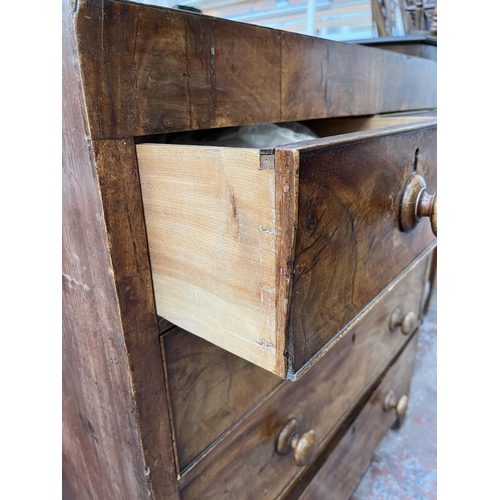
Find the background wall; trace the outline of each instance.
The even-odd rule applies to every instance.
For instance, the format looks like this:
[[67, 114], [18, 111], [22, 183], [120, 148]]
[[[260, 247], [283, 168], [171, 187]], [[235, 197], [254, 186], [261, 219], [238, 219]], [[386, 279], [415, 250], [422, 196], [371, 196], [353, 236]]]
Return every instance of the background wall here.
[[[182, 6], [195, 8], [201, 10], [203, 14], [289, 31], [340, 41], [367, 39], [377, 37], [377, 31], [372, 12], [372, 3], [377, 6], [379, 0], [221, 0], [161, 0], [139, 0], [143, 3], [173, 7], [180, 3]], [[390, 11], [396, 24], [392, 28], [392, 36], [404, 36], [404, 31], [399, 0], [380, 0], [384, 8]]]

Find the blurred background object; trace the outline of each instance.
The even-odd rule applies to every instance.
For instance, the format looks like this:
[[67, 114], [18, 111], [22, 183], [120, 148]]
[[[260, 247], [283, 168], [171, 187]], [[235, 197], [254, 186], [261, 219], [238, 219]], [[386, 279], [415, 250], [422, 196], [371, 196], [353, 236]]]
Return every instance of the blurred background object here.
[[429, 34], [434, 30], [437, 35], [437, 26], [435, 20], [436, 2], [416, 0], [184, 0], [181, 6], [177, 0], [140, 0], [140, 2], [149, 4], [195, 11], [211, 16], [273, 28], [340, 41], [348, 41], [386, 37], [400, 37], [411, 34]]

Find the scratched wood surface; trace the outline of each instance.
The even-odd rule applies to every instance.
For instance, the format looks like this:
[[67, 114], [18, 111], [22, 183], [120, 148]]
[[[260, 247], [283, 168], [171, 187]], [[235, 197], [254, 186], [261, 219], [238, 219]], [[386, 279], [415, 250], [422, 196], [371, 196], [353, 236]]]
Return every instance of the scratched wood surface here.
[[[214, 447], [202, 454], [200, 458], [186, 470], [181, 478], [181, 498], [186, 499], [226, 499], [243, 498], [248, 499], [275, 498], [301, 469], [295, 465], [292, 455], [281, 456], [276, 453], [276, 440], [281, 429], [290, 418], [298, 418], [303, 432], [308, 429], [315, 430], [318, 445], [329, 437], [343, 417], [347, 415], [369, 386], [375, 382], [408, 339], [400, 330], [389, 331], [389, 318], [396, 307], [401, 307], [405, 312], [414, 311], [418, 316], [421, 306], [423, 285], [428, 275], [428, 255], [390, 287], [387, 293], [339, 339], [335, 349], [331, 349], [297, 382], [284, 381], [252, 411], [241, 419]], [[190, 408], [197, 413], [196, 424], [190, 432], [194, 437], [198, 429], [206, 426], [203, 408], [198, 405]], [[205, 373], [201, 373], [190, 387], [197, 394], [208, 382]], [[240, 386], [243, 392], [251, 394], [252, 379], [248, 380]], [[178, 396], [174, 405], [185, 406], [183, 413], [189, 411], [185, 401]], [[187, 368], [187, 361], [180, 360], [176, 368], [177, 372]], [[186, 363], [185, 367], [181, 369], [181, 363]]]
[[436, 107], [436, 63], [423, 59], [406, 57], [395, 53], [321, 39], [164, 8], [109, 0], [81, 0], [77, 5], [77, 40], [90, 128], [93, 138], [119, 138], [176, 131], [336, 116], [362, 115]]
[[410, 233], [402, 233], [398, 227], [400, 201], [406, 182], [414, 170], [423, 176], [431, 193], [436, 193], [436, 123], [431, 121], [421, 125], [405, 125], [380, 131], [368, 131], [332, 139], [310, 141], [300, 146], [300, 176], [298, 222], [295, 252], [288, 346], [291, 372], [297, 372], [340, 330], [350, 321], [419, 255], [435, 241], [429, 221], [425, 219]]
[[237, 356], [179, 328], [175, 328], [163, 336], [165, 360], [172, 410], [177, 453], [180, 469], [184, 469], [211, 444], [224, 433], [261, 399], [280, 383], [281, 379], [269, 372]]
[[127, 148], [91, 143], [88, 138], [87, 118], [81, 94], [81, 83], [76, 58], [71, 2], [63, 1], [63, 290], [63, 498], [68, 500], [178, 498], [165, 396], [148, 265], [137, 178], [135, 178], [133, 143]]
[[[409, 404], [411, 404], [410, 384], [415, 359], [418, 337], [416, 333], [405, 348], [355, 420], [345, 432], [342, 438], [312, 481], [300, 495], [299, 500], [348, 500], [370, 462], [373, 455], [396, 419], [394, 411], [384, 411], [383, 407], [385, 398], [388, 392], [393, 390], [397, 398], [405, 395], [409, 396]], [[283, 500], [294, 500], [297, 496], [284, 496]]]

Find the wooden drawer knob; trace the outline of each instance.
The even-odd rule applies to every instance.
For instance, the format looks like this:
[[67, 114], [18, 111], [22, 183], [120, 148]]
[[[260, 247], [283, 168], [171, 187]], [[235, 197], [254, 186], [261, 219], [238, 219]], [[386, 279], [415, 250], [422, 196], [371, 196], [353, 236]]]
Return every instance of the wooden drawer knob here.
[[435, 236], [437, 236], [437, 194], [429, 194], [426, 189], [426, 185], [425, 181], [420, 175], [414, 174], [406, 184], [401, 204], [400, 217], [401, 228], [405, 232], [410, 232], [417, 224], [422, 217], [430, 217], [431, 228]]
[[401, 396], [398, 400], [396, 397], [394, 391], [390, 390], [387, 395], [384, 402], [384, 411], [389, 411], [394, 408], [396, 413], [397, 417], [401, 417], [405, 415], [408, 408], [408, 396], [406, 395]]
[[312, 430], [308, 430], [299, 436], [299, 424], [296, 419], [292, 419], [284, 426], [279, 435], [276, 448], [278, 454], [285, 455], [293, 450], [294, 454], [294, 460], [297, 466], [301, 467], [309, 463], [315, 452], [315, 432]]
[[401, 327], [401, 331], [406, 335], [412, 333], [415, 328], [417, 321], [417, 315], [412, 311], [407, 312], [409, 313], [403, 314], [402, 308], [397, 307], [391, 315], [389, 325], [390, 330], [393, 331], [399, 326]]

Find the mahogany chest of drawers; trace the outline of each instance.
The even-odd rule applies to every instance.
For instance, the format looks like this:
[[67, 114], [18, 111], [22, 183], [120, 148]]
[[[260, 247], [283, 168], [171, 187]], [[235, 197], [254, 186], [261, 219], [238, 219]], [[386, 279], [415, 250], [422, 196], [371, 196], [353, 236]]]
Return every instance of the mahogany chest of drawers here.
[[[202, 15], [120, 1], [63, 2], [64, 145], [64, 273], [86, 287], [64, 285], [63, 484], [65, 499], [273, 499], [348, 498], [385, 433], [406, 411], [418, 331], [432, 288], [437, 227], [436, 168], [436, 65], [434, 61], [211, 18]], [[167, 137], [187, 131], [299, 120], [316, 133], [316, 139], [263, 149], [170, 144]]]

